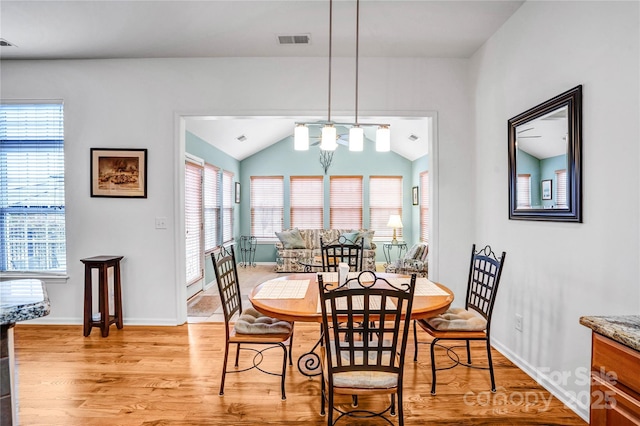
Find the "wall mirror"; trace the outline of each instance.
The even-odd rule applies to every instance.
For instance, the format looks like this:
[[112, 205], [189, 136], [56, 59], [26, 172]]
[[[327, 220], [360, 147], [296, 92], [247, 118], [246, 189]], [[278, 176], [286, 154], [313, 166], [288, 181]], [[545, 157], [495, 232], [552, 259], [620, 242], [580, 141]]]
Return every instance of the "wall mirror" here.
[[580, 85], [524, 112], [508, 120], [509, 180], [509, 219], [576, 222], [582, 222], [581, 209], [581, 157], [582, 141], [581, 136], [582, 86]]

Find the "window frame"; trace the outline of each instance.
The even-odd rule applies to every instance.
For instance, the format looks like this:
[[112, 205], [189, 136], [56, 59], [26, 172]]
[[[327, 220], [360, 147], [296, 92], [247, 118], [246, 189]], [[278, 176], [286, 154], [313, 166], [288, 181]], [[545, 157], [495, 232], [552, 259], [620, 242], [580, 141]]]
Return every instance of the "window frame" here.
[[[349, 176], [333, 175], [329, 177], [330, 182], [329, 195], [329, 205], [330, 212], [329, 229], [363, 229], [363, 211], [364, 207], [363, 194], [363, 188], [364, 176]], [[355, 220], [359, 220], [359, 226], [353, 225], [346, 226], [341, 224], [336, 224], [338, 219], [346, 221], [351, 217], [342, 218], [345, 212], [354, 216]], [[349, 203], [345, 200], [355, 200], [357, 203]], [[344, 197], [347, 193], [351, 197]], [[358, 208], [355, 206], [359, 202]], [[358, 212], [353, 215], [353, 211]]]
[[[274, 243], [279, 241], [274, 232], [280, 232], [284, 230], [284, 211], [285, 207], [284, 200], [284, 176], [250, 176], [250, 223], [251, 235], [256, 237], [259, 243]], [[266, 235], [256, 232], [256, 218], [258, 214], [267, 210], [272, 210], [271, 217], [279, 217], [279, 223], [273, 220], [262, 222], [266, 223], [270, 222], [273, 231], [273, 235]], [[271, 191], [266, 191], [271, 195], [276, 195], [272, 197], [264, 197], [258, 198], [258, 190], [262, 190], [266, 186], [271, 188], [270, 184], [274, 184]], [[262, 185], [259, 189], [257, 183], [261, 181], [269, 182]], [[261, 204], [271, 201], [271, 204], [256, 206], [258, 202]]]
[[[379, 175], [369, 176], [369, 225], [368, 229], [374, 231], [374, 241], [391, 241], [393, 234], [393, 229], [387, 226], [388, 220], [390, 215], [399, 215], [403, 220], [403, 176], [393, 175], [385, 176]], [[396, 228], [396, 234], [397, 240], [404, 241], [402, 228]], [[373, 222], [381, 214], [382, 222], [378, 221], [378, 227]], [[393, 190], [399, 191], [394, 195]], [[380, 194], [376, 193], [380, 190]]]
[[[5, 279], [24, 278], [42, 279], [48, 282], [65, 282], [68, 278], [65, 183], [65, 161], [64, 104], [60, 99], [40, 102], [28, 101], [9, 101], [1, 100], [0, 106], [0, 185], [2, 185], [0, 199], [0, 270]], [[63, 216], [52, 222], [45, 220], [43, 229], [30, 227], [27, 221], [24, 225], [28, 235], [40, 230], [46, 234], [46, 238], [42, 239], [28, 237], [24, 242], [28, 251], [44, 249], [46, 253], [53, 251], [56, 255], [56, 263], [61, 264], [62, 268], [38, 269], [10, 269], [10, 243], [7, 239], [5, 219], [10, 215], [26, 215], [32, 217], [43, 213], [47, 216]], [[9, 162], [7, 154], [37, 153], [36, 159], [24, 156], [14, 170], [19, 170], [13, 179], [20, 179], [22, 191], [11, 191], [9, 187]], [[26, 165], [40, 169], [39, 163], [33, 165], [33, 161], [47, 161], [48, 172], [55, 171], [55, 176], [61, 176], [57, 181], [47, 178], [38, 180], [30, 173], [25, 171]], [[17, 196], [24, 200], [44, 199], [33, 189], [41, 185], [45, 181], [49, 193], [56, 193], [44, 203], [22, 202], [18, 205], [11, 197]], [[54, 238], [59, 231], [63, 233], [62, 237]], [[46, 254], [45, 258], [49, 263], [51, 254]], [[26, 177], [28, 184], [21, 184]], [[65, 245], [60, 249], [60, 244]]]
[[[289, 176], [289, 190], [290, 228], [296, 227], [302, 229], [324, 229], [324, 179], [322, 175], [316, 176]], [[298, 194], [296, 189], [299, 185], [305, 189]], [[319, 185], [319, 191], [317, 190]]]

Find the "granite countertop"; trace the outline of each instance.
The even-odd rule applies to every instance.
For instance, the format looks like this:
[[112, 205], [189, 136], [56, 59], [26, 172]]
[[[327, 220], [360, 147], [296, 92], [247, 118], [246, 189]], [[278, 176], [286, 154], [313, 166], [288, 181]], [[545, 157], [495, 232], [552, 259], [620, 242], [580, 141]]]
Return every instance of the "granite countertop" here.
[[50, 311], [50, 303], [44, 283], [40, 280], [34, 279], [18, 279], [20, 280], [0, 281], [0, 324], [4, 325], [37, 318], [48, 315]]
[[595, 332], [610, 338], [615, 341], [638, 351], [640, 351], [640, 315], [626, 315], [624, 316], [584, 316], [580, 318], [580, 324], [590, 328]]

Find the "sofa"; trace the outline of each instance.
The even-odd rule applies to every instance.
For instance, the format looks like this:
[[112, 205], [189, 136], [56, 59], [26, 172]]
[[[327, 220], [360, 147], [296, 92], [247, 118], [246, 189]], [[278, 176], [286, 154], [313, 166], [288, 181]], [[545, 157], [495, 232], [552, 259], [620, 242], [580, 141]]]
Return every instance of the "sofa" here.
[[421, 242], [413, 245], [403, 257], [389, 264], [385, 265], [385, 272], [390, 273], [411, 274], [415, 273], [419, 277], [428, 277], [428, 243]]
[[276, 251], [276, 261], [275, 272], [284, 272], [291, 273], [304, 272], [305, 267], [298, 263], [298, 259], [318, 257], [322, 256], [320, 238], [326, 244], [336, 242], [340, 236], [345, 237], [339, 242], [348, 242], [352, 241], [359, 244], [363, 240], [363, 270], [375, 270], [376, 245], [372, 240], [374, 232], [363, 229], [358, 230], [344, 229], [302, 229], [292, 228], [275, 234], [279, 240], [275, 245]]

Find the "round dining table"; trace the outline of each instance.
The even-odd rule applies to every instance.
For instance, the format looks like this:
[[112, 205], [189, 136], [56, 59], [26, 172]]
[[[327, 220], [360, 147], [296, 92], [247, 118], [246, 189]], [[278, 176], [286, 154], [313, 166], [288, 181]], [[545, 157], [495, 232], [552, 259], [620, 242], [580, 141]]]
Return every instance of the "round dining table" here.
[[[268, 280], [258, 285], [250, 292], [249, 299], [254, 308], [259, 312], [268, 316], [292, 322], [322, 322], [322, 314], [319, 303], [319, 290], [317, 281], [318, 273], [299, 273]], [[454, 294], [450, 289], [440, 283], [433, 283], [423, 278], [417, 278], [412, 310], [410, 320], [429, 318], [445, 312], [450, 306], [454, 299]], [[310, 351], [302, 355], [298, 361], [298, 369], [307, 376], [314, 376], [319, 374], [319, 357], [314, 351], [321, 342], [321, 338]], [[274, 282], [291, 281], [291, 285], [309, 284], [298, 289], [298, 294], [293, 297], [291, 292], [286, 292], [280, 297], [271, 295], [267, 297], [261, 297], [266, 293], [261, 291], [266, 286], [270, 285]], [[410, 278], [410, 275], [375, 272], [376, 277], [392, 280], [398, 278]], [[429, 284], [431, 288], [436, 290], [434, 295], [418, 292], [418, 284]], [[380, 285], [385, 285], [382, 279]]]

